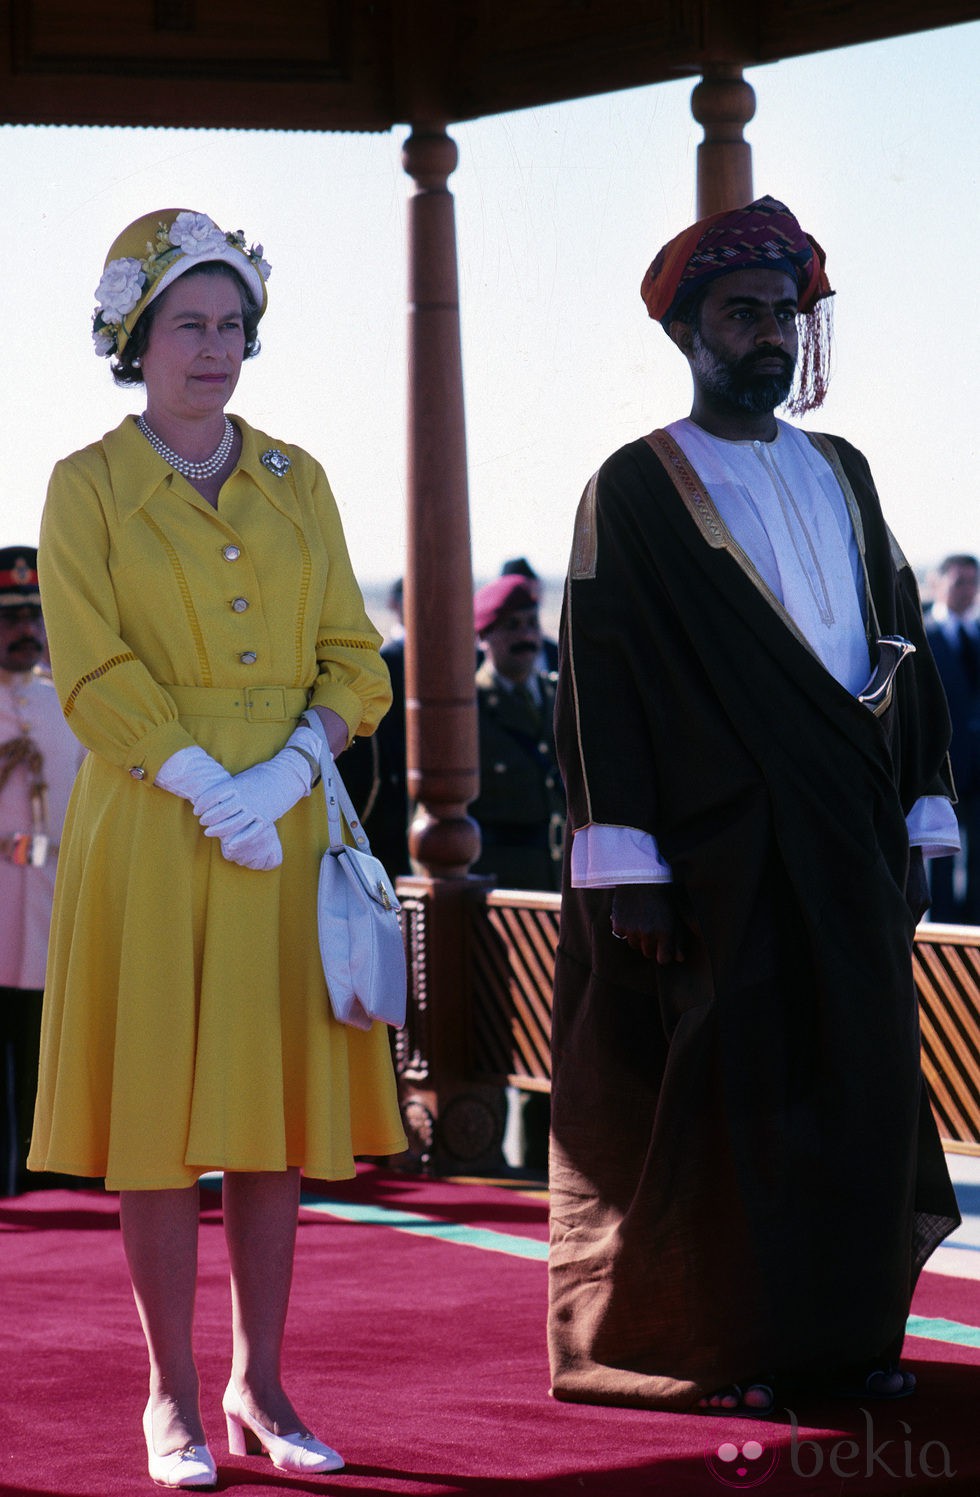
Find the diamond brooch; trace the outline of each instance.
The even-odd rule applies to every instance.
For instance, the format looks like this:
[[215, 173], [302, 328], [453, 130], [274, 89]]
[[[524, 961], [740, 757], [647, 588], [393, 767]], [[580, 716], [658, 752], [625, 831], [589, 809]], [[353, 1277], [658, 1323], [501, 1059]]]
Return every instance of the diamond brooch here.
[[276, 477], [282, 477], [292, 468], [291, 460], [277, 448], [271, 448], [261, 454], [261, 461]]

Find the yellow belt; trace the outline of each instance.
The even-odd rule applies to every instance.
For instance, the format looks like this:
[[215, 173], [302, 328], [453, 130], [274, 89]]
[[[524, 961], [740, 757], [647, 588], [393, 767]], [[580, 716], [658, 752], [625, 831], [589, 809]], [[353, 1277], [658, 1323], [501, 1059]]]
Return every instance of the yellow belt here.
[[309, 693], [306, 689], [274, 687], [221, 688], [176, 686], [163, 684], [163, 689], [171, 696], [181, 717], [208, 717], [243, 718], [252, 722], [296, 721], [309, 704]]

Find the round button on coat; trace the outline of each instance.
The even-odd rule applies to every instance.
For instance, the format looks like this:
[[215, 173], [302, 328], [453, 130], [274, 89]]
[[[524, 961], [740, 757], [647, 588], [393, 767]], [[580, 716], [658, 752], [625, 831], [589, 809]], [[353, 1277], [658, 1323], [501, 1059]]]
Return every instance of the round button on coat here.
[[232, 602], [231, 606], [234, 611], [238, 613], [242, 613], [248, 609], [250, 605], [247, 599], [243, 597], [236, 597]]
[[244, 651], [239, 657], [241, 663], [248, 665], [255, 663], [257, 659], [257, 654], [253, 651]]
[[230, 561], [236, 561], [241, 556], [241, 551], [239, 547], [229, 544], [222, 549], [222, 554], [225, 560]]

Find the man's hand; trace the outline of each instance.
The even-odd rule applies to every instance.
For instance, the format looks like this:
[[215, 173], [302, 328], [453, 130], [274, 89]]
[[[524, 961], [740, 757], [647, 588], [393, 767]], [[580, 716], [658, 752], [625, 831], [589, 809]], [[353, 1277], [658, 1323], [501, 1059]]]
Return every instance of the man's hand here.
[[614, 936], [627, 941], [631, 948], [661, 965], [685, 961], [686, 931], [677, 909], [676, 887], [670, 883], [619, 885], [613, 894], [611, 923]]

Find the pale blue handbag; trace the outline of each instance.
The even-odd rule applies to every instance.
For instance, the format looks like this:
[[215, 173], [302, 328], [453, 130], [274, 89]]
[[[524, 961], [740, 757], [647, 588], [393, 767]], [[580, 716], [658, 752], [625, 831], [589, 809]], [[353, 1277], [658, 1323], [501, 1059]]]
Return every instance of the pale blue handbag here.
[[[333, 1015], [340, 1022], [366, 1031], [376, 1020], [401, 1028], [406, 1016], [407, 974], [404, 943], [398, 916], [401, 907], [390, 878], [381, 862], [371, 854], [370, 844], [339, 773], [317, 713], [309, 711], [303, 717], [317, 731], [320, 744], [320, 764], [327, 809], [330, 846], [321, 860], [318, 889], [318, 933], [321, 958]], [[342, 836], [345, 822], [355, 845], [351, 847]]]

